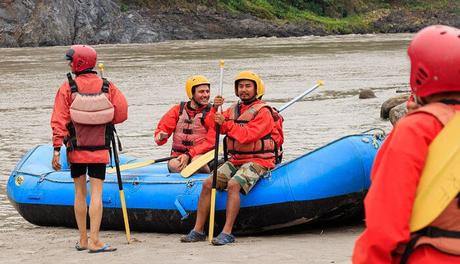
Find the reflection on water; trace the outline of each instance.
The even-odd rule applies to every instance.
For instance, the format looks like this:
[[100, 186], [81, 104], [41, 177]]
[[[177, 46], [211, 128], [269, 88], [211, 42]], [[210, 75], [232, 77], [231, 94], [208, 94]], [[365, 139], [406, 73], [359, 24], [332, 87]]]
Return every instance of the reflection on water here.
[[[290, 159], [345, 135], [356, 133], [375, 127], [390, 129], [390, 124], [379, 119], [380, 104], [387, 98], [395, 94], [395, 90], [407, 90], [408, 72], [408, 63], [405, 50], [411, 35], [399, 34], [395, 35], [354, 35], [321, 37], [240, 39], [195, 41], [175, 41], [152, 44], [108, 45], [95, 46], [101, 60], [106, 66], [105, 76], [114, 82], [126, 95], [130, 105], [128, 121], [118, 127], [119, 133], [122, 137], [125, 154], [144, 158], [158, 158], [168, 155], [170, 144], [162, 147], [154, 146], [152, 136], [153, 128], [161, 116], [173, 104], [186, 99], [184, 85], [186, 78], [195, 74], [202, 74], [211, 78], [213, 94], [217, 91], [219, 73], [218, 60], [225, 59], [224, 95], [227, 106], [236, 100], [233, 88], [233, 78], [240, 70], [253, 70], [263, 78], [267, 87], [264, 99], [278, 108], [311, 86], [318, 80], [325, 80], [325, 86], [318, 89], [308, 97], [286, 109], [283, 113], [285, 120], [285, 158]], [[49, 122], [55, 93], [62, 82], [68, 69], [64, 56], [67, 47], [46, 47], [42, 48], [24, 48], [0, 49], [0, 232], [33, 226], [21, 218], [7, 200], [5, 186], [9, 174], [24, 153], [35, 145], [52, 142]], [[373, 88], [378, 98], [359, 100], [357, 95], [362, 88]]]

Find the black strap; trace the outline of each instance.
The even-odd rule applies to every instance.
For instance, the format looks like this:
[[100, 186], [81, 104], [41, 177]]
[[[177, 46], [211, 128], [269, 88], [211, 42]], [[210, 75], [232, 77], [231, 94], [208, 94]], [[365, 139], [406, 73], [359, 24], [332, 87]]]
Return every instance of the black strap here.
[[435, 238], [442, 237], [452, 238], [456, 238], [460, 239], [460, 232], [458, 231], [454, 231], [446, 230], [435, 227], [429, 226], [417, 232], [416, 233], [413, 238], [409, 241], [403, 254], [401, 258], [401, 264], [406, 264], [410, 256], [413, 252], [416, 244], [419, 239], [424, 236], [427, 237]]
[[414, 251], [414, 247], [417, 241], [419, 240], [420, 236], [418, 235], [416, 236], [415, 236], [410, 240], [406, 246], [405, 250], [401, 258], [401, 260], [400, 264], [406, 264], [410, 256], [413, 252]]
[[183, 131], [184, 134], [191, 135], [193, 132], [193, 130], [188, 128], [184, 128]]
[[182, 144], [185, 146], [193, 146], [193, 142], [189, 140], [182, 140]]
[[239, 103], [238, 102], [235, 108], [235, 113], [234, 120], [237, 120], [239, 117], [241, 112], [241, 108]]
[[223, 147], [224, 157], [224, 161], [227, 161], [228, 159], [228, 146], [227, 142], [228, 138], [226, 135], [223, 140]]
[[436, 227], [431, 227], [431, 226], [421, 230], [419, 233], [423, 236], [431, 237], [433, 238], [442, 237], [455, 238], [459, 238], [460, 240], [460, 232], [458, 231], [453, 231], [441, 229]]
[[460, 101], [455, 99], [444, 99], [439, 101], [441, 102], [448, 105], [460, 105]]
[[181, 116], [183, 112], [184, 108], [186, 104], [186, 102], [180, 102], [179, 116]]
[[71, 92], [72, 93], [78, 92], [78, 88], [76, 84], [76, 83], [72, 77], [71, 73], [67, 73], [67, 77], [69, 84]]
[[211, 108], [211, 104], [208, 104], [204, 109], [202, 112], [201, 122], [202, 126], [205, 126], [205, 119], [207, 114], [210, 110]]
[[102, 78], [103, 82], [103, 84], [101, 90], [104, 93], [108, 93], [109, 91], [109, 87], [110, 83], [109, 82], [106, 78]]

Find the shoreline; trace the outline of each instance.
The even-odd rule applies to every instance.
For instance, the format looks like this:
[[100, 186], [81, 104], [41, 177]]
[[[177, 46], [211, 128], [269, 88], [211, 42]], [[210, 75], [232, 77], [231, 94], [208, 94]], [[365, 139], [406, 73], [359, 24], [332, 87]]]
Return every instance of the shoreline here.
[[214, 263], [261, 263], [265, 262], [274, 263], [350, 263], [354, 242], [364, 228], [360, 223], [351, 223], [353, 224], [316, 225], [312, 227], [302, 226], [287, 229], [248, 236], [241, 236], [237, 237], [236, 243], [218, 247], [211, 245], [207, 242], [179, 243], [180, 234], [143, 233], [137, 232], [130, 233], [133, 241], [127, 245], [124, 231], [101, 231], [101, 240], [117, 248], [118, 251], [94, 254], [89, 254], [85, 251], [78, 252], [74, 248], [75, 243], [78, 239], [78, 229], [50, 227], [39, 227], [27, 228], [10, 232], [0, 231], [0, 249], [5, 263], [36, 263], [40, 264], [57, 263], [81, 263], [81, 261], [92, 263], [101, 262], [114, 264], [139, 263], [201, 263], [205, 262]]

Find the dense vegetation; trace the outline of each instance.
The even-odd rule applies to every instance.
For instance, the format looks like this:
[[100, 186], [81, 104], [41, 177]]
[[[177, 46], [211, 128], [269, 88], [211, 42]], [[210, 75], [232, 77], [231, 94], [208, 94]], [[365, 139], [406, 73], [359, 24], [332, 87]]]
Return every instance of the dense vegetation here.
[[439, 10], [460, 15], [460, 1], [456, 0], [439, 0], [435, 1], [431, 0], [199, 0], [195, 1], [187, 0], [171, 0], [167, 1], [155, 0], [121, 0], [121, 4], [122, 10], [128, 10], [134, 7], [145, 7], [156, 12], [177, 10], [188, 11], [195, 11], [199, 8], [206, 10], [214, 10], [217, 12], [224, 12], [233, 15], [243, 15], [247, 14], [262, 19], [270, 20], [278, 24], [291, 23], [313, 22], [322, 25], [328, 32], [343, 33], [349, 33], [362, 31], [366, 31], [373, 22], [395, 10], [401, 10], [413, 13], [425, 13], [434, 14]]

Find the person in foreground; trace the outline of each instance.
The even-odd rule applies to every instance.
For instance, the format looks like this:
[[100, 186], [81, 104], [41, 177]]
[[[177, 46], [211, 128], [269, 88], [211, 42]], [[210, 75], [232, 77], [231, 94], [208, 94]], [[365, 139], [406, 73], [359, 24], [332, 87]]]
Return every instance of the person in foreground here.
[[[275, 166], [277, 144], [272, 137], [272, 132], [276, 133], [274, 117], [278, 113], [260, 99], [264, 93], [261, 83], [261, 79], [254, 72], [244, 71], [237, 75], [235, 82], [235, 94], [241, 100], [234, 104], [222, 114], [216, 113], [215, 122], [221, 125], [221, 133], [226, 135], [225, 141], [227, 147], [224, 151], [224, 156], [230, 155], [230, 159], [218, 168], [216, 185], [218, 190], [227, 190], [226, 220], [222, 232], [212, 240], [212, 245], [223, 245], [234, 242], [235, 238], [232, 234], [232, 229], [240, 208], [240, 192], [247, 195], [263, 174]], [[209, 213], [212, 185], [212, 176], [204, 180], [199, 200], [196, 221], [194, 228], [189, 234], [181, 238], [181, 242], [191, 242], [204, 241], [206, 237], [204, 226]], [[222, 98], [216, 97], [215, 104], [219, 106], [223, 102]]]
[[[213, 149], [215, 138], [214, 118], [215, 108], [209, 104], [210, 94], [210, 84], [207, 78], [201, 75], [196, 75], [191, 77], [186, 81], [185, 88], [186, 93], [190, 100], [174, 106], [161, 118], [154, 133], [154, 137], [156, 144], [161, 146], [166, 143], [169, 137], [173, 134], [173, 139], [171, 155], [178, 158], [172, 159], [168, 162], [169, 172], [179, 172], [187, 166], [190, 161]], [[211, 172], [207, 164], [199, 170], [205, 173]]]
[[[78, 251], [89, 249], [90, 253], [113, 251], [117, 249], [102, 242], [99, 237], [99, 232], [102, 216], [102, 193], [106, 170], [106, 165], [109, 161], [110, 142], [113, 135], [114, 124], [124, 122], [127, 118], [128, 105], [125, 97], [115, 85], [107, 80], [99, 77], [93, 69], [96, 64], [97, 56], [96, 52], [92, 47], [85, 45], [74, 45], [66, 52], [66, 58], [72, 71], [76, 76], [74, 80], [69, 72], [67, 75], [68, 81], [61, 85], [56, 95], [51, 120], [51, 125], [53, 137], [54, 154], [52, 160], [52, 167], [56, 170], [61, 170], [60, 157], [60, 149], [64, 143], [67, 148], [67, 155], [75, 188], [74, 212], [80, 235], [80, 239], [75, 246]], [[86, 174], [89, 174], [90, 192], [89, 217], [90, 221], [90, 239], [87, 238], [87, 205], [86, 201], [87, 193]]]
[[[458, 180], [458, 171], [452, 172], [444, 165], [451, 163], [447, 150], [440, 155], [433, 156], [432, 144], [438, 146], [437, 136], [444, 136], [452, 126], [444, 127], [460, 112], [460, 29], [437, 25], [425, 28], [416, 34], [409, 45], [408, 52], [411, 64], [410, 84], [417, 107], [411, 106], [411, 112], [398, 122], [378, 152], [371, 174], [372, 182], [370, 189], [365, 199], [366, 229], [356, 242], [352, 259], [353, 263], [460, 263], [460, 205], [458, 193], [460, 186], [459, 182], [451, 182], [457, 186], [449, 196], [443, 189], [432, 189], [440, 185], [432, 184], [425, 188], [421, 188], [423, 180], [436, 174], [433, 182], [455, 174]], [[434, 201], [433, 206], [418, 207], [418, 202], [427, 192], [432, 193], [442, 192], [448, 199], [443, 207], [439, 201]], [[432, 218], [422, 218], [426, 223], [415, 228], [414, 222], [421, 220], [417, 216], [433, 210]], [[458, 137], [449, 144], [457, 146], [459, 142]], [[429, 168], [435, 168], [435, 171], [424, 172]], [[435, 167], [425, 166], [433, 163]]]

